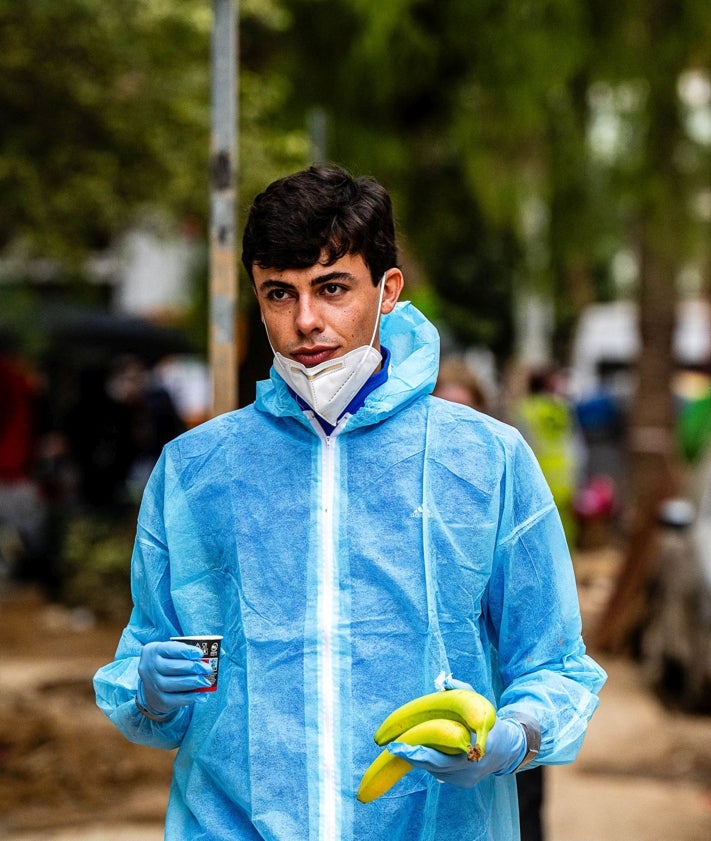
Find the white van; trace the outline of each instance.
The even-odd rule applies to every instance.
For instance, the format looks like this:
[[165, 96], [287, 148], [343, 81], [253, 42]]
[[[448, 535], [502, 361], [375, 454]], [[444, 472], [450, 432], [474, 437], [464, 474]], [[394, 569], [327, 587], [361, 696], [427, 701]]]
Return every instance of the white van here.
[[[601, 385], [601, 371], [616, 371], [617, 385], [622, 392], [628, 389], [629, 368], [635, 361], [640, 350], [640, 341], [637, 317], [637, 303], [630, 301], [591, 304], [582, 312], [574, 332], [570, 362], [570, 386], [573, 397], [579, 399], [592, 393]], [[677, 306], [677, 322], [674, 338], [675, 361], [680, 367], [707, 364], [711, 361], [711, 307], [707, 301], [695, 299], [680, 302]]]

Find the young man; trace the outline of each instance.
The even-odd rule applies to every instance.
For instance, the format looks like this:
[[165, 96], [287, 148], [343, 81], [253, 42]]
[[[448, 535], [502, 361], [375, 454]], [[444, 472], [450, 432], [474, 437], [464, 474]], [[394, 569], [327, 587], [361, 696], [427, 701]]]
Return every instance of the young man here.
[[[529, 763], [570, 763], [580, 747], [605, 674], [585, 653], [572, 566], [556, 509], [533, 455], [515, 430], [467, 407], [430, 397], [438, 372], [438, 333], [411, 304], [397, 304], [402, 286], [389, 196], [378, 183], [332, 167], [314, 167], [275, 182], [255, 199], [244, 233], [243, 254], [275, 357], [270, 380], [259, 384], [255, 404], [213, 419], [168, 444], [145, 490], [132, 563], [134, 609], [113, 661], [95, 677], [98, 704], [128, 738], [147, 745], [178, 749], [166, 822], [168, 841], [267, 839], [274, 841], [337, 841], [450, 839], [455, 832], [469, 839], [512, 841], [518, 837], [515, 772]], [[366, 805], [355, 800], [360, 777], [380, 750], [371, 737], [384, 716], [410, 699], [432, 691], [443, 674], [451, 686], [462, 680], [494, 702], [499, 714], [480, 762], [396, 743], [390, 747], [416, 767], [385, 795]], [[193, 693], [208, 683], [198, 649], [170, 640], [170, 636], [211, 633], [224, 635], [218, 691]]]

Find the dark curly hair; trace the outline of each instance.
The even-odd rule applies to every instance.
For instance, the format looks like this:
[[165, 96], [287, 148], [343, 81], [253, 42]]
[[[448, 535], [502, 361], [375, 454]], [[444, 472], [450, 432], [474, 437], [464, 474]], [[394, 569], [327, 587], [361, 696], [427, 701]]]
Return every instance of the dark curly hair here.
[[253, 283], [253, 265], [280, 270], [307, 268], [318, 263], [325, 252], [325, 265], [330, 265], [347, 254], [362, 255], [375, 285], [387, 269], [397, 265], [397, 249], [391, 200], [384, 188], [373, 178], [365, 176], [355, 178], [342, 168], [335, 166], [312, 166], [307, 169], [275, 181], [256, 197], [250, 210], [243, 235], [242, 262]]

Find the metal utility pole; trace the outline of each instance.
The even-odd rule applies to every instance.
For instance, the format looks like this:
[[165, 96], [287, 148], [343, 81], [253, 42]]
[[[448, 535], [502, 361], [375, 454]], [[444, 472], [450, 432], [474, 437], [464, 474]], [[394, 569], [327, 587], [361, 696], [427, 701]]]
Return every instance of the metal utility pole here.
[[235, 244], [237, 176], [236, 140], [237, 136], [237, 39], [238, 23], [237, 0], [212, 0], [213, 13], [211, 95], [210, 205], [210, 365], [212, 380], [212, 415], [234, 410], [238, 404], [238, 377], [236, 323], [238, 289]]

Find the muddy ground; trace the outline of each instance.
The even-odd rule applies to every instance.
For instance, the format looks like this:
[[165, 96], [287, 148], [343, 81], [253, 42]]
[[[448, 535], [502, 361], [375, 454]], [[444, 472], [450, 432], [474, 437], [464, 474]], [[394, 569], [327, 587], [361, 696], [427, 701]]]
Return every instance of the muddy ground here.
[[[172, 759], [169, 753], [133, 745], [122, 738], [95, 707], [91, 679], [97, 667], [111, 659], [121, 630], [117, 624], [97, 624], [89, 613], [49, 604], [31, 589], [4, 586], [0, 596], [0, 838], [15, 841], [160, 841]], [[647, 688], [637, 665], [625, 658], [611, 658], [592, 652], [610, 674], [579, 759], [573, 765], [547, 770], [546, 841], [709, 841], [711, 837], [711, 717], [691, 716], [667, 710]], [[616, 567], [617, 555], [606, 550], [581, 554], [576, 559], [585, 627], [591, 627], [607, 596]]]

